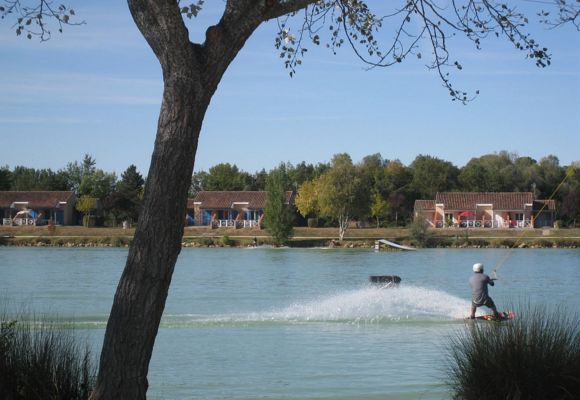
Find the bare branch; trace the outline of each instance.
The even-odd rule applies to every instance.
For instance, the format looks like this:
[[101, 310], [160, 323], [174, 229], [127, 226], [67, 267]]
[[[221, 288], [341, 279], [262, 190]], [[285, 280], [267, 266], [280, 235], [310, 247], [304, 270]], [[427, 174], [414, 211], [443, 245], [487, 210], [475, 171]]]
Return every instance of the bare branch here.
[[551, 18], [552, 12], [543, 10], [537, 14], [542, 18], [540, 22], [544, 23], [552, 28], [556, 28], [568, 24], [572, 24], [580, 32], [580, 1], [576, 0], [552, 0], [553, 4], [558, 9], [556, 18]]
[[3, 19], [11, 17], [15, 17], [16, 21], [12, 26], [18, 36], [24, 36], [30, 39], [37, 37], [42, 41], [47, 41], [52, 37], [50, 23], [55, 22], [61, 34], [64, 26], [84, 25], [85, 21], [77, 22], [73, 20], [76, 15], [74, 9], [66, 7], [65, 5], [53, 6], [53, 1], [49, 0], [37, 0], [33, 1], [31, 6], [20, 0], [3, 0], [3, 5], [0, 5], [0, 18]]

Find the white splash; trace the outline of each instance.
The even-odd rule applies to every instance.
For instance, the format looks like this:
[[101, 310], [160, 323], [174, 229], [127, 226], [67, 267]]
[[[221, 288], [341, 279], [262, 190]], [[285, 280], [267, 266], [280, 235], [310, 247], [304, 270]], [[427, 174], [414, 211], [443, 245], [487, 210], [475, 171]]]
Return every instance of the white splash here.
[[454, 296], [442, 291], [428, 288], [409, 286], [389, 288], [385, 289], [374, 286], [369, 286], [359, 289], [321, 296], [318, 298], [295, 303], [284, 308], [274, 310], [232, 314], [210, 315], [191, 314], [167, 315], [163, 317], [164, 325], [175, 327], [197, 325], [203, 325], [281, 323], [334, 322], [360, 324], [387, 323], [400, 321], [435, 322], [446, 322], [456, 320], [462, 320], [468, 314], [470, 303], [464, 299]]
[[416, 320], [448, 320], [462, 318], [468, 313], [469, 305], [467, 301], [438, 290], [409, 286], [384, 289], [371, 287], [331, 295], [307, 302], [294, 304], [281, 310], [262, 314], [262, 318], [267, 317], [276, 320], [307, 321], [336, 321], [375, 322], [389, 320], [411, 319]]

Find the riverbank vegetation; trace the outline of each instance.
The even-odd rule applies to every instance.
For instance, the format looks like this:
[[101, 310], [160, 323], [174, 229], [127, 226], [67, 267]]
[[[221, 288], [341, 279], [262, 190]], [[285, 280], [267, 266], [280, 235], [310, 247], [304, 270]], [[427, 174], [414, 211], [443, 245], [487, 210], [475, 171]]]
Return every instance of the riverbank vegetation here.
[[[386, 239], [415, 247], [435, 248], [439, 247], [460, 248], [470, 247], [485, 248], [580, 248], [580, 229], [527, 229], [523, 230], [511, 229], [496, 230], [478, 229], [432, 229], [424, 231], [412, 228], [352, 228], [347, 231], [343, 241], [339, 243], [336, 228], [320, 228], [294, 227], [293, 236], [285, 243], [291, 247], [354, 247], [373, 248], [375, 239]], [[50, 232], [47, 227], [8, 227], [0, 226], [0, 245], [11, 246], [43, 246], [66, 247], [128, 247], [133, 237], [134, 229], [69, 226], [57, 227], [55, 232]], [[214, 229], [207, 227], [187, 227], [184, 232], [182, 247], [245, 247], [251, 245], [255, 237], [259, 245], [272, 245], [276, 244], [267, 230], [222, 228]]]
[[0, 316], [0, 399], [43, 399], [66, 400], [87, 400], [93, 388], [96, 372], [90, 351], [81, 343], [73, 330], [60, 327], [58, 321], [45, 317], [30, 316], [24, 313], [11, 314], [4, 310]]
[[[408, 166], [397, 160], [384, 159], [379, 153], [369, 155], [355, 163], [347, 153], [334, 155], [332, 162], [282, 164], [269, 171], [263, 169], [252, 174], [241, 170], [234, 164], [222, 163], [203, 171], [196, 172], [192, 175], [189, 196], [193, 197], [198, 191], [264, 191], [269, 177], [275, 174], [283, 186], [282, 190], [299, 192], [295, 217], [295, 226], [346, 227], [345, 216], [365, 226], [386, 227], [405, 227], [411, 223], [414, 201], [418, 199], [433, 199], [437, 192], [455, 191], [512, 192], [516, 191], [533, 192], [536, 198], [556, 200], [559, 225], [576, 228], [580, 223], [580, 172], [576, 165], [562, 165], [556, 156], [549, 155], [538, 160], [505, 151], [472, 158], [465, 166], [459, 167], [447, 161], [427, 155], [418, 155]], [[96, 160], [87, 154], [82, 161], [69, 162], [66, 167], [56, 171], [18, 166], [11, 170], [8, 166], [0, 167], [0, 190], [26, 191], [35, 190], [70, 190], [75, 192], [80, 204], [100, 204], [99, 208], [82, 207], [77, 211], [86, 216], [84, 225], [116, 227], [123, 221], [136, 221], [139, 216], [145, 181], [134, 165], [129, 166], [118, 180], [116, 174], [96, 168]], [[339, 204], [349, 204], [349, 210], [338, 210], [334, 207], [326, 207], [326, 199], [334, 205], [337, 198], [342, 200]], [[350, 185], [335, 185], [339, 179], [347, 179]]]
[[519, 308], [515, 319], [504, 323], [468, 322], [467, 328], [451, 339], [447, 369], [448, 383], [452, 391], [453, 398], [465, 400], [506, 399], [549, 399], [568, 400], [577, 399], [580, 392], [580, 315], [561, 308], [554, 310], [544, 306], [527, 306]]

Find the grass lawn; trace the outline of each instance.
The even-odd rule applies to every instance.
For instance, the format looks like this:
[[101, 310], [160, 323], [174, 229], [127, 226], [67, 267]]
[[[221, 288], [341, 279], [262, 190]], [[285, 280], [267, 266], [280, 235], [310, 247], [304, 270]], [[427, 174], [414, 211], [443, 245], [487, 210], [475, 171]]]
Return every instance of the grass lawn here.
[[[580, 238], [580, 229], [467, 229], [446, 228], [429, 230], [430, 236], [437, 238], [465, 238], [474, 239], [497, 238], [510, 238], [517, 239], [538, 238]], [[20, 227], [0, 226], [0, 236], [31, 237], [51, 236], [56, 237], [133, 237], [135, 228], [126, 229], [101, 227], [86, 228], [81, 226], [57, 226], [54, 233], [49, 232], [47, 226], [36, 227], [32, 226]], [[227, 228], [211, 229], [207, 227], [186, 227], [183, 236], [187, 238], [204, 237], [221, 237], [226, 235], [232, 238], [241, 237], [269, 237], [267, 230], [251, 229], [239, 229]], [[344, 239], [402, 239], [410, 237], [410, 230], [405, 228], [348, 228]], [[294, 231], [294, 238], [323, 238], [336, 239], [338, 235], [338, 228], [318, 228], [296, 227]]]

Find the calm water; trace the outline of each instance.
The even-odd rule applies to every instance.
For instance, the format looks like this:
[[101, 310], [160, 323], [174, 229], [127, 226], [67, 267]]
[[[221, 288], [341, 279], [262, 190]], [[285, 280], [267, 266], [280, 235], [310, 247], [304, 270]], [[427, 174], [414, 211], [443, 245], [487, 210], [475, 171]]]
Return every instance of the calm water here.
[[[179, 259], [150, 368], [149, 399], [448, 399], [443, 383], [445, 348], [448, 337], [464, 327], [462, 320], [469, 308], [469, 290], [467, 283], [473, 262], [483, 262], [489, 271], [508, 255], [498, 272], [500, 280], [490, 292], [501, 310], [522, 301], [560, 305], [579, 311], [580, 250], [529, 249], [521, 250], [429, 250], [401, 253], [376, 253], [369, 250], [307, 249], [183, 249]], [[79, 333], [86, 334], [98, 353], [112, 299], [127, 253], [124, 249], [33, 249], [0, 247], [0, 293], [15, 305], [24, 304], [32, 310], [53, 313], [73, 322]], [[368, 275], [397, 274], [404, 280], [398, 289], [379, 289], [368, 284]]]

